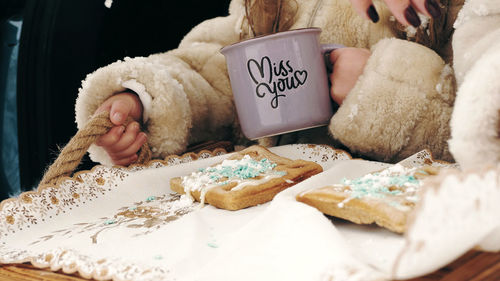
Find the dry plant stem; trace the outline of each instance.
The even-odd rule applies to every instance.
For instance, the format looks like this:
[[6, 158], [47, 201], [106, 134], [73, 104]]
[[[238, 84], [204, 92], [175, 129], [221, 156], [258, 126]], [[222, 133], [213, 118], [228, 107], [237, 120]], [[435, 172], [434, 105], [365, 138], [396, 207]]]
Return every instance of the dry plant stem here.
[[[95, 141], [99, 137], [107, 133], [111, 128], [115, 126], [109, 119], [109, 112], [105, 111], [93, 116], [91, 120], [81, 129], [75, 134], [62, 150], [57, 158], [54, 162], [48, 169], [40, 182], [39, 186], [50, 184], [55, 185], [61, 178], [70, 176], [80, 163], [83, 157], [89, 148]], [[141, 148], [138, 159], [135, 163], [143, 164], [147, 162], [151, 159], [151, 152], [147, 143], [147, 141]], [[129, 118], [124, 125], [125, 125], [134, 120]]]

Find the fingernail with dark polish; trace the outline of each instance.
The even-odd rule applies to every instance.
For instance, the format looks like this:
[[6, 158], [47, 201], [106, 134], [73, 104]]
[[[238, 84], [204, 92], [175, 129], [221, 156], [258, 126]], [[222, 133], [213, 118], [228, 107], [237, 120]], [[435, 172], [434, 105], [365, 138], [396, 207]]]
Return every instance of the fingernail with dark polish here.
[[416, 27], [420, 26], [421, 22], [415, 10], [410, 6], [408, 6], [405, 11], [404, 14], [406, 19], [412, 26]]
[[379, 21], [379, 16], [374, 6], [372, 5], [371, 4], [367, 11], [367, 13], [370, 19], [375, 23]]
[[437, 17], [441, 16], [441, 13], [439, 5], [433, 0], [426, 0], [425, 3], [425, 7], [429, 13], [433, 18], [437, 18]]

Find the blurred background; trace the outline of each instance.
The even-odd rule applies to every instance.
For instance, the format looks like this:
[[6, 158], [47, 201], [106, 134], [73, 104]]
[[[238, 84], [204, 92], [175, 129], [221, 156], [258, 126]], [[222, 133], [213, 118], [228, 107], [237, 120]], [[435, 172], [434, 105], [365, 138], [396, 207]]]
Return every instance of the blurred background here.
[[[157, 0], [114, 0], [110, 8], [105, 7], [104, 0], [0, 0], [0, 137], [0, 200], [13, 196], [36, 187], [45, 170], [57, 156], [60, 150], [76, 132], [76, 125], [74, 121], [74, 105], [81, 82], [87, 74], [101, 67], [124, 57], [145, 56], [175, 48], [186, 33], [197, 24], [206, 19], [227, 15], [230, 0], [206, 1], [185, 0], [181, 1]], [[86, 157], [78, 169], [90, 169], [94, 164]]]

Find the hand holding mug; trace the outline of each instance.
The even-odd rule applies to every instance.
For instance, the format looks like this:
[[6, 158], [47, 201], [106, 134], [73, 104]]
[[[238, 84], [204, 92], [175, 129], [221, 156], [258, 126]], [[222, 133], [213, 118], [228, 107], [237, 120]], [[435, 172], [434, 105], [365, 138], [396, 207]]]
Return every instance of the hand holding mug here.
[[253, 139], [327, 125], [333, 113], [332, 103], [329, 94], [326, 66], [324, 57], [327, 52], [343, 47], [335, 44], [325, 45], [319, 43], [319, 35], [321, 31], [319, 28], [305, 28], [282, 32], [246, 40], [224, 47], [221, 51], [225, 56], [236, 107], [242, 131], [249, 139]]
[[329, 57], [330, 61], [333, 66], [333, 70], [330, 76], [331, 87], [330, 92], [332, 98], [336, 103], [340, 105], [354, 86], [362, 73], [371, 53], [368, 49], [358, 48], [340, 48], [331, 52]]

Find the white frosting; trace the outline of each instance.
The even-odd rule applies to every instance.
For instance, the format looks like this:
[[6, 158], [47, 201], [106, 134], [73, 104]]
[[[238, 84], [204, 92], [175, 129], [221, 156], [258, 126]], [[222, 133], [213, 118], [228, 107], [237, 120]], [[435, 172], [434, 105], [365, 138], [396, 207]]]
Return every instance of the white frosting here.
[[191, 191], [200, 191], [200, 202], [204, 204], [207, 191], [217, 186], [233, 183], [237, 183], [230, 191], [240, 190], [246, 186], [251, 185], [257, 185], [262, 184], [274, 178], [279, 178], [287, 173], [284, 171], [276, 171], [272, 169], [277, 165], [266, 159], [258, 161], [252, 159], [249, 155], [245, 155], [241, 160], [234, 160], [226, 159], [221, 164], [194, 172], [189, 175], [182, 178], [182, 183], [186, 194], [191, 195]]
[[[344, 207], [346, 203], [353, 199], [358, 199], [367, 197], [385, 200], [394, 207], [404, 211], [410, 210], [410, 207], [402, 205], [396, 198], [401, 198], [411, 202], [418, 202], [417, 192], [421, 185], [421, 181], [415, 178], [414, 174], [419, 171], [423, 172], [419, 167], [407, 168], [399, 164], [397, 164], [378, 173], [372, 173], [353, 180], [344, 179], [342, 183], [333, 185], [333, 187], [337, 188], [341, 191], [349, 194], [349, 196], [341, 202], [337, 204], [339, 208]], [[347, 185], [350, 189], [344, 189]], [[394, 187], [396, 189], [388, 189]]]

